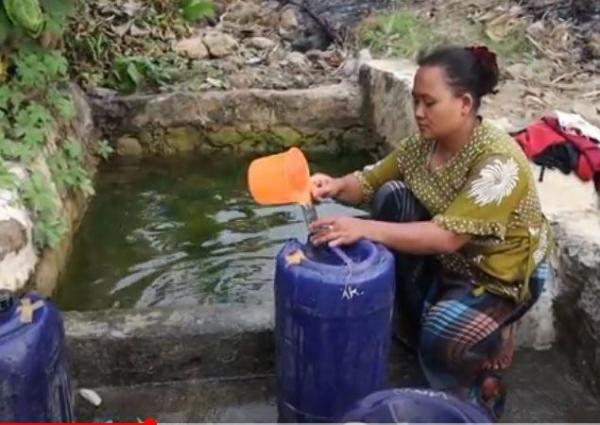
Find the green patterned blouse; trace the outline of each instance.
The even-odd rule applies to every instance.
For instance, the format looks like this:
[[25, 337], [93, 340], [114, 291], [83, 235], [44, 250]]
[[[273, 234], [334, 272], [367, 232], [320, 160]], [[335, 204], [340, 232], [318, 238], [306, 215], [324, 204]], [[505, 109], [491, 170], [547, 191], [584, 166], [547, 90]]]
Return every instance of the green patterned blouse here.
[[517, 144], [510, 136], [484, 119], [474, 132], [472, 139], [446, 164], [433, 172], [427, 167], [434, 143], [416, 134], [402, 141], [397, 149], [381, 161], [355, 173], [361, 185], [363, 201], [367, 202], [381, 185], [390, 180], [397, 179], [404, 181], [416, 197], [432, 215], [432, 220], [444, 229], [458, 233], [472, 235], [471, 240], [458, 253], [439, 255], [444, 270], [461, 275], [484, 290], [519, 301], [527, 300], [530, 296], [528, 282], [533, 271], [549, 254], [552, 237], [550, 227], [542, 213], [533, 175], [527, 159]]

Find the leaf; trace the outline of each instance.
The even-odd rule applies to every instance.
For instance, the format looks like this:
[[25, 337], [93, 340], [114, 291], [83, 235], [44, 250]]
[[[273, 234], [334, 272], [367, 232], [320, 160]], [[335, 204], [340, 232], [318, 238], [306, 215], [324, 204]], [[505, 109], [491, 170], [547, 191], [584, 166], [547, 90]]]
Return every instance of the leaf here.
[[37, 220], [34, 229], [34, 240], [38, 248], [42, 249], [46, 247], [52, 248], [52, 249], [57, 247], [61, 241], [66, 229], [64, 222], [59, 217], [52, 216]]
[[10, 99], [13, 109], [15, 110], [19, 109], [22, 103], [26, 98], [25, 94], [20, 90], [12, 90]]
[[66, 30], [68, 23], [68, 19], [73, 13], [75, 9], [75, 5], [73, 0], [41, 0], [41, 6], [47, 16], [45, 30], [46, 31], [52, 34], [60, 35]]
[[48, 100], [50, 103], [59, 113], [65, 120], [70, 121], [76, 117], [76, 110], [75, 105], [71, 98], [67, 95], [62, 94], [56, 90], [51, 90], [48, 95]]
[[20, 26], [26, 30], [31, 36], [36, 37], [40, 34], [44, 26], [45, 17], [39, 5], [39, 0], [4, 0], [4, 9], [9, 19], [16, 25]]
[[75, 2], [72, 0], [41, 0], [40, 4], [43, 10], [48, 14], [52, 16], [57, 16], [68, 17], [72, 15], [75, 10]]
[[5, 112], [8, 108], [8, 104], [11, 98], [12, 92], [7, 84], [2, 86], [0, 86], [0, 109], [5, 110]]
[[47, 68], [47, 80], [51, 81], [64, 79], [67, 75], [68, 67], [68, 63], [65, 57], [61, 55], [59, 51], [51, 51], [42, 55], [41, 57], [43, 65]]
[[11, 33], [13, 29], [13, 25], [6, 14], [4, 10], [0, 4], [0, 46], [4, 44], [8, 40]]
[[40, 57], [36, 52], [36, 50], [29, 47], [25, 47], [20, 49], [14, 60], [18, 77], [19, 84], [24, 90], [42, 88], [47, 84], [46, 72], [46, 68]]
[[0, 188], [5, 189], [9, 188], [14, 187], [15, 181], [15, 177], [3, 160], [0, 157]]
[[42, 105], [38, 103], [33, 103], [18, 112], [16, 120], [17, 125], [24, 127], [33, 126], [37, 126], [42, 127], [52, 125], [55, 121], [52, 115], [48, 109]]
[[45, 215], [51, 214], [56, 208], [55, 202], [52, 195], [53, 192], [50, 187], [48, 181], [44, 175], [38, 172], [34, 172], [30, 177], [23, 185], [23, 198], [26, 202], [28, 208], [37, 214]]
[[182, 4], [182, 13], [185, 20], [189, 22], [195, 22], [203, 18], [208, 17], [213, 17], [215, 13], [215, 6], [213, 0], [184, 0]]
[[75, 140], [71, 138], [69, 138], [67, 142], [64, 146], [64, 149], [67, 155], [70, 159], [79, 160], [82, 158], [82, 148], [80, 144]]
[[135, 63], [129, 63], [127, 67], [127, 75], [131, 80], [133, 84], [136, 88], [140, 86], [143, 80], [143, 76], [139, 71]]
[[107, 160], [109, 157], [114, 151], [113, 147], [105, 140], [101, 140], [98, 144], [96, 148], [96, 152], [102, 159]]
[[32, 154], [37, 153], [39, 147], [40, 149], [46, 140], [46, 132], [42, 129], [35, 127], [27, 127], [22, 130], [21, 139], [22, 139], [24, 146], [32, 151]]
[[33, 160], [35, 156], [35, 152], [23, 143], [16, 142], [13, 140], [5, 139], [0, 147], [0, 151], [3, 157], [7, 159], [11, 159], [19, 161], [25, 163], [29, 163]]

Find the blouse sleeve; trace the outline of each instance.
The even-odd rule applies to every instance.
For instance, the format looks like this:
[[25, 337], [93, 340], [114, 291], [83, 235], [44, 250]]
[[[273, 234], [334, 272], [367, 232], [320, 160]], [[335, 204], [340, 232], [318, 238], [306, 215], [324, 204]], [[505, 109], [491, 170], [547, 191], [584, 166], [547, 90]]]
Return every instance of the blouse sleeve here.
[[375, 192], [386, 182], [392, 180], [401, 179], [402, 175], [399, 158], [406, 151], [405, 146], [408, 140], [403, 140], [397, 148], [384, 158], [376, 163], [366, 166], [360, 171], [355, 171], [353, 174], [358, 181], [361, 189], [363, 202], [370, 202]]
[[477, 236], [492, 236], [503, 239], [505, 235], [510, 216], [517, 207], [526, 193], [528, 182], [525, 172], [515, 159], [502, 155], [493, 155], [484, 159], [472, 169], [462, 190], [444, 212], [435, 216], [432, 220], [443, 228], [456, 233]]

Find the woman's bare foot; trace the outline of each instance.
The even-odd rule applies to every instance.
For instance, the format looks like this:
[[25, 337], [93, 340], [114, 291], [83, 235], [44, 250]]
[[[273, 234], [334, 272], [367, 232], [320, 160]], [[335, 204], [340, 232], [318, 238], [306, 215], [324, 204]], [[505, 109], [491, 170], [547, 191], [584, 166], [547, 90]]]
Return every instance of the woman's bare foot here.
[[503, 370], [507, 368], [511, 365], [516, 347], [515, 330], [515, 324], [512, 324], [503, 328], [501, 331], [502, 342], [502, 346], [499, 351], [483, 364], [483, 370]]

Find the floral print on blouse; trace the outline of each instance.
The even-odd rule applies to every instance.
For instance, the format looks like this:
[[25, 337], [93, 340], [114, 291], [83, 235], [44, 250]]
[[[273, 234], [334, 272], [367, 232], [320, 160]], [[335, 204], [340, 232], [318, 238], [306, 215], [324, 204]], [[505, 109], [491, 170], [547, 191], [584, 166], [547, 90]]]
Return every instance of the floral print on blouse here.
[[416, 134], [403, 140], [395, 150], [381, 161], [355, 173], [360, 183], [364, 201], [369, 201], [376, 190], [387, 181], [396, 179], [404, 181], [416, 197], [430, 213], [433, 221], [446, 230], [471, 235], [471, 240], [457, 253], [439, 255], [443, 270], [460, 275], [474, 284], [492, 293], [519, 301], [525, 301], [530, 297], [528, 281], [533, 271], [549, 254], [552, 238], [550, 227], [542, 213], [533, 175], [528, 160], [516, 142], [506, 133], [484, 120], [476, 128], [471, 140], [448, 162], [434, 171], [429, 170], [428, 163], [434, 143]]

